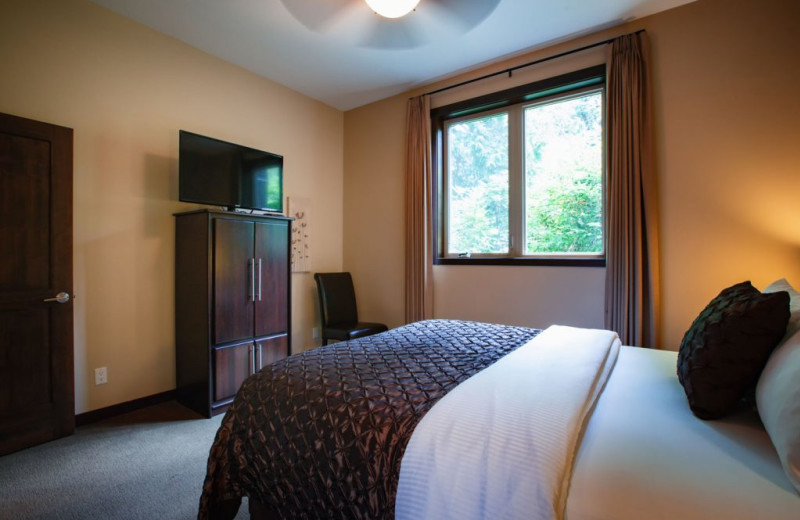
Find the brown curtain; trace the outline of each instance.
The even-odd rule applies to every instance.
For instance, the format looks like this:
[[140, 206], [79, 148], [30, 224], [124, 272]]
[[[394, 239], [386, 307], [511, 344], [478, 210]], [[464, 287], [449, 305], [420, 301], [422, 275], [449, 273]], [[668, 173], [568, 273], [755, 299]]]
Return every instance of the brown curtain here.
[[408, 323], [433, 317], [432, 256], [433, 246], [432, 213], [432, 191], [430, 101], [427, 96], [420, 96], [408, 100], [406, 119], [407, 133], [406, 148], [406, 248], [405, 277], [406, 281], [405, 300], [405, 318]]
[[659, 277], [656, 180], [653, 167], [649, 81], [647, 71], [646, 35], [642, 33], [621, 36], [613, 41], [610, 47], [608, 84], [607, 88], [609, 180], [607, 193], [608, 205], [608, 219], [607, 226], [605, 327], [618, 333], [623, 344], [652, 347], [656, 345], [659, 308]]

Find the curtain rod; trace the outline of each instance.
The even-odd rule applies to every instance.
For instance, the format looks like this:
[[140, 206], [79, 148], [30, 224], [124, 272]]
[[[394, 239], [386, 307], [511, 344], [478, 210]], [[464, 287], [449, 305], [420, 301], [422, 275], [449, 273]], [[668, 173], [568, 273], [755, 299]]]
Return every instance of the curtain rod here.
[[[613, 42], [617, 38], [608, 39], [554, 55], [512, 67], [476, 78], [468, 80], [452, 85], [428, 92], [422, 94], [422, 96], [428, 96], [459, 87], [486, 79], [505, 74], [512, 75], [514, 71], [568, 55], [586, 50]], [[632, 34], [639, 34], [646, 31], [641, 29]]]

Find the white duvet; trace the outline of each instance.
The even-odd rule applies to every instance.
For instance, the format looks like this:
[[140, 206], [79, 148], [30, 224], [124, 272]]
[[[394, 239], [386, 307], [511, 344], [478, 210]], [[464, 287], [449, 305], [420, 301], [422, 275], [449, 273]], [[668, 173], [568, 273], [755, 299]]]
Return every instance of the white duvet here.
[[415, 429], [402, 460], [395, 511], [397, 520], [496, 519], [506, 518], [557, 519], [563, 517], [574, 457], [586, 420], [616, 361], [620, 346], [617, 334], [607, 331], [552, 326], [526, 344], [452, 390], [430, 410]]
[[745, 410], [721, 420], [703, 422], [692, 414], [676, 375], [677, 352], [622, 346], [613, 372], [588, 421], [575, 461], [566, 510], [566, 519], [572, 520], [800, 520], [800, 499], [784, 472], [776, 452], [755, 411]]

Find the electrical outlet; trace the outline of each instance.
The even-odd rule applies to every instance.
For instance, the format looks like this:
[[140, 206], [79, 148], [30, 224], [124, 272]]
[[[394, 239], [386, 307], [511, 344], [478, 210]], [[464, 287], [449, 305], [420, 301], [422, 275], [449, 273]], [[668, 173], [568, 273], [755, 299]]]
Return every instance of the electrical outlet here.
[[105, 367], [95, 368], [95, 385], [101, 385], [107, 383], [107, 368]]
[[319, 339], [319, 327], [314, 327], [312, 330], [312, 335], [313, 339]]

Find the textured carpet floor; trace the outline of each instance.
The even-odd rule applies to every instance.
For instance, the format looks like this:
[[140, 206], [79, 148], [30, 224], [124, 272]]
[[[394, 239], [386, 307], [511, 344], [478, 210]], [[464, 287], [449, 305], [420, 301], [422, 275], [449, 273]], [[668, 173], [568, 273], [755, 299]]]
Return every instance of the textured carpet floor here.
[[[196, 519], [208, 453], [222, 416], [205, 419], [176, 403], [169, 402], [79, 428], [74, 435], [12, 454], [0, 458], [0, 520], [55, 519], [105, 520], [126, 519]], [[245, 501], [236, 520], [249, 518]]]

